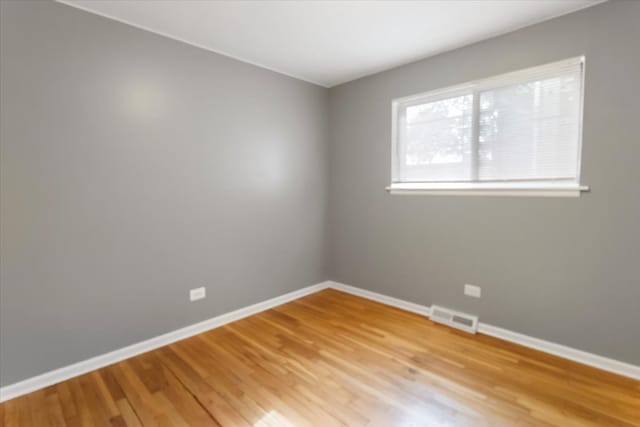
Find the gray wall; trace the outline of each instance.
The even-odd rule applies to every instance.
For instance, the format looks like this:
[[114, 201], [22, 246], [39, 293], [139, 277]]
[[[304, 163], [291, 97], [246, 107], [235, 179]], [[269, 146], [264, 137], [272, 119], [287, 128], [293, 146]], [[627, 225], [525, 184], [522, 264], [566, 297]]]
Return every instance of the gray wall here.
[[[467, 47], [330, 89], [330, 216], [329, 275], [332, 279], [426, 305], [436, 303], [478, 314], [483, 322], [637, 364], [640, 360], [640, 188], [640, 141], [638, 131], [640, 116], [640, 1], [614, 1]], [[431, 196], [392, 196], [383, 191], [390, 178], [390, 104], [394, 98], [574, 56], [586, 54], [586, 93], [582, 179], [593, 191], [577, 199]], [[484, 290], [481, 300], [463, 297], [463, 283], [477, 284]]]
[[[1, 2], [1, 117], [1, 169], [0, 384], [5, 385], [324, 280], [324, 255], [326, 174], [327, 90], [53, 2]], [[188, 300], [188, 289], [207, 285], [208, 298], [191, 304]]]
[[[478, 314], [484, 322], [634, 363], [640, 363], [640, 226], [640, 169], [636, 165], [640, 155], [636, 126], [640, 112], [639, 70], [640, 2], [613, 2], [327, 90], [51, 2], [1, 2], [0, 8], [0, 174], [0, 384], [5, 385], [329, 278], [423, 304], [438, 303]], [[391, 196], [384, 191], [390, 176], [390, 103], [393, 98], [582, 54], [587, 56], [583, 181], [594, 190], [578, 199], [424, 196]], [[483, 286], [483, 298], [477, 301], [461, 295], [464, 282]], [[188, 288], [207, 286], [208, 298], [189, 304]]]

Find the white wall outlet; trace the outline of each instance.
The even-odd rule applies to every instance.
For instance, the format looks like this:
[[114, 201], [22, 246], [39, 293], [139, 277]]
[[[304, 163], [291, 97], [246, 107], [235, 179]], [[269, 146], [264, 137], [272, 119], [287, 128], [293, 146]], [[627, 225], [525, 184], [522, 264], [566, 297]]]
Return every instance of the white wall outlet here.
[[468, 284], [464, 284], [464, 294], [471, 297], [480, 298], [481, 296], [481, 288], [478, 286]]
[[206, 297], [206, 291], [205, 287], [201, 287], [199, 288], [191, 289], [189, 294], [190, 298], [190, 301], [194, 301], [202, 299]]

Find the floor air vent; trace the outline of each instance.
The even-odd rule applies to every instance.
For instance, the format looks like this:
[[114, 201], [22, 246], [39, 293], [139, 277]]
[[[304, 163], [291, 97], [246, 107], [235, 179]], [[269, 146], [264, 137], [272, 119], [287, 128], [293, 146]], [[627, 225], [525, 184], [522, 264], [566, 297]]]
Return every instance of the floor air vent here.
[[443, 324], [471, 333], [475, 334], [477, 330], [478, 320], [477, 316], [470, 315], [439, 306], [432, 305], [430, 313], [430, 319], [435, 322]]

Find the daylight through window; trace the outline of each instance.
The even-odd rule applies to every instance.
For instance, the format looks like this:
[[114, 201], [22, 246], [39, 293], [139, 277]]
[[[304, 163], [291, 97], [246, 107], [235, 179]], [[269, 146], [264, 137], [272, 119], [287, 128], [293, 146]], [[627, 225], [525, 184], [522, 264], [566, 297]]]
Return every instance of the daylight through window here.
[[581, 141], [583, 70], [583, 57], [563, 61], [393, 101], [393, 157], [391, 190], [512, 189], [533, 190], [580, 190], [579, 182]]

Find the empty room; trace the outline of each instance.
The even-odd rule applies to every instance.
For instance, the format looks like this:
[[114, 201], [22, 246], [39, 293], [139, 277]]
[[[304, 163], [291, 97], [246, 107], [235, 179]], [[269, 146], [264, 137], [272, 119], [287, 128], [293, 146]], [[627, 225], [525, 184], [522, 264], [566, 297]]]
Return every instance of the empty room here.
[[640, 426], [640, 131], [640, 0], [0, 0], [0, 426], [450, 427], [465, 426]]

